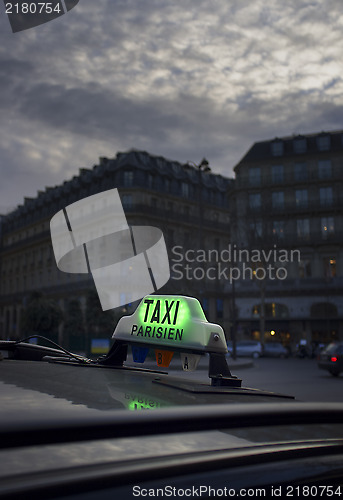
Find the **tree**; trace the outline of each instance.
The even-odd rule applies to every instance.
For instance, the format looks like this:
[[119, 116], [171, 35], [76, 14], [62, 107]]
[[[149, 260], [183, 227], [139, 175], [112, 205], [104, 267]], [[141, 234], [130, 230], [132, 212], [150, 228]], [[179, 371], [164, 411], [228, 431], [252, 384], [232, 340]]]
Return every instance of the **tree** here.
[[78, 299], [70, 300], [67, 306], [63, 331], [65, 338], [68, 344], [68, 348], [73, 351], [80, 351], [86, 349], [86, 332], [85, 332], [83, 315], [80, 303]]
[[87, 295], [86, 300], [86, 318], [87, 332], [89, 336], [101, 338], [102, 337], [111, 337], [114, 330], [116, 324], [117, 316], [111, 311], [103, 311], [96, 291], [90, 290]]
[[88, 356], [91, 351], [91, 340], [95, 338], [104, 339], [110, 339], [114, 331], [116, 325], [121, 316], [127, 313], [126, 307], [118, 308], [114, 311], [103, 311], [100, 302], [97, 292], [94, 290], [89, 290], [87, 294], [86, 301], [85, 322], [86, 320], [86, 352]]

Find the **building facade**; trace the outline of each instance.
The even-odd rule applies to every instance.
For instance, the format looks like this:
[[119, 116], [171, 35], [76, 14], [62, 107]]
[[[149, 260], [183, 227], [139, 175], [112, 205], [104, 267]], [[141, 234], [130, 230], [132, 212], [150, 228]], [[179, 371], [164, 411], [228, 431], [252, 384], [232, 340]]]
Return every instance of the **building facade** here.
[[[22, 326], [22, 316], [32, 291], [41, 291], [47, 297], [57, 302], [65, 315], [70, 301], [77, 300], [85, 313], [87, 292], [95, 289], [90, 275], [62, 273], [56, 266], [50, 235], [50, 220], [55, 213], [74, 202], [97, 193], [114, 188], [118, 189], [127, 220], [130, 225], [148, 225], [158, 227], [163, 231], [170, 259], [171, 278], [161, 291], [165, 293], [192, 294], [200, 299], [210, 320], [229, 323], [228, 304], [223, 288], [201, 278], [199, 271], [197, 278], [191, 275], [187, 277], [184, 270], [188, 260], [193, 261], [194, 248], [204, 247], [219, 248], [227, 246], [230, 240], [228, 194], [233, 185], [233, 180], [210, 172], [205, 163], [198, 165], [182, 164], [143, 152], [134, 150], [124, 153], [118, 153], [114, 159], [101, 158], [99, 164], [89, 169], [81, 169], [78, 175], [58, 186], [45, 189], [34, 198], [27, 198], [16, 210], [2, 218], [1, 250], [0, 259], [1, 272], [0, 293], [0, 338], [19, 338], [25, 335]], [[63, 335], [63, 322], [59, 329], [58, 340], [68, 346], [68, 338]], [[124, 312], [130, 311], [129, 305]]]
[[[57, 212], [76, 201], [113, 188], [118, 188], [128, 224], [154, 226], [163, 230], [169, 256], [171, 278], [160, 291], [164, 293], [191, 295], [200, 299], [209, 320], [222, 324], [228, 337], [235, 333], [237, 339], [280, 340], [294, 350], [299, 342], [305, 340], [309, 345], [343, 338], [343, 131], [279, 138], [255, 143], [235, 167], [235, 180], [210, 172], [205, 161], [199, 165], [183, 164], [141, 151], [118, 153], [114, 159], [102, 158], [93, 168], [82, 169], [71, 180], [39, 192], [35, 198], [28, 198], [10, 214], [1, 216], [0, 280], [0, 338], [21, 338], [26, 335], [22, 325], [23, 313], [33, 292], [40, 291], [58, 304], [64, 315], [64, 321], [59, 325], [58, 341], [67, 347], [71, 345], [68, 333], [78, 321], [87, 329], [87, 298], [90, 292], [96, 293], [91, 275], [62, 273], [56, 266], [50, 236], [50, 220]], [[84, 319], [68, 322], [69, 305], [76, 301], [80, 305]], [[116, 312], [117, 317], [134, 309], [134, 304]]]
[[[236, 281], [235, 296], [237, 311], [237, 330], [240, 335], [270, 340], [277, 338], [293, 348], [301, 341], [314, 344], [343, 338], [343, 135], [343, 131], [280, 138], [255, 143], [235, 167], [236, 181], [232, 199], [235, 212], [233, 216], [236, 249], [246, 249], [250, 252], [241, 255], [240, 266], [247, 267], [247, 258], [253, 274]], [[274, 266], [274, 275], [269, 272]], [[264, 326], [264, 335], [260, 332]]]

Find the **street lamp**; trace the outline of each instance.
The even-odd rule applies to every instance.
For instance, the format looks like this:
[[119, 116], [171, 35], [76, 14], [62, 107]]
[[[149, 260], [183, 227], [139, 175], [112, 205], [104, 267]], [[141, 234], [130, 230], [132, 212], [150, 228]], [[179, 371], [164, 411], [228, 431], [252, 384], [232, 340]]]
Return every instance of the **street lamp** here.
[[[199, 214], [198, 219], [199, 245], [199, 249], [203, 251], [204, 241], [203, 234], [204, 218], [203, 211], [202, 186], [202, 174], [207, 173], [211, 171], [208, 160], [204, 157], [198, 165], [192, 161], [187, 162], [186, 166], [190, 167], [191, 165], [197, 169], [198, 175], [198, 208]], [[197, 292], [202, 303], [203, 291], [200, 287]]]
[[191, 164], [197, 169], [198, 173], [198, 195], [199, 217], [199, 248], [202, 249], [203, 247], [203, 212], [202, 189], [202, 173], [207, 173], [211, 171], [208, 160], [204, 157], [199, 164], [197, 164], [191, 161], [188, 161], [187, 164]]
[[203, 249], [203, 229], [204, 223], [203, 210], [202, 187], [202, 172], [206, 173], [211, 171], [211, 169], [209, 165], [209, 163], [206, 158], [203, 158], [199, 165], [197, 165], [198, 170], [199, 186], [198, 190], [199, 196], [199, 243], [200, 249]]

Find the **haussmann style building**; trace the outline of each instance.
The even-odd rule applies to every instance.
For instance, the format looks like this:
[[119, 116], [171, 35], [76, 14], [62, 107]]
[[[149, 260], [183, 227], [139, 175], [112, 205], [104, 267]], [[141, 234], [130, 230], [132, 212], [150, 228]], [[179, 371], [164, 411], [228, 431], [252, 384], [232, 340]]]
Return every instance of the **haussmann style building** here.
[[[230, 317], [229, 312], [230, 298], [226, 296], [223, 286], [202, 279], [200, 264], [194, 261], [192, 250], [199, 247], [224, 248], [230, 243], [229, 222], [228, 191], [233, 188], [233, 180], [211, 172], [206, 161], [198, 165], [173, 161], [141, 151], [132, 150], [124, 153], [118, 153], [114, 159], [101, 158], [99, 163], [92, 168], [80, 169], [78, 175], [58, 186], [48, 187], [34, 198], [25, 198], [24, 203], [9, 214], [2, 217], [2, 226], [0, 263], [1, 269], [0, 338], [12, 339], [21, 338], [26, 334], [22, 326], [23, 313], [33, 291], [40, 291], [46, 297], [55, 301], [66, 317], [69, 301], [78, 301], [83, 312], [84, 327], [87, 331], [86, 308], [87, 295], [91, 289], [95, 293], [94, 283], [90, 274], [73, 274], [61, 272], [57, 267], [50, 238], [50, 219], [58, 212], [76, 201], [117, 187], [128, 224], [135, 226], [152, 226], [160, 228], [163, 232], [170, 260], [171, 278], [160, 292], [165, 293], [192, 295], [200, 299], [210, 320], [224, 323], [224, 327], [229, 328]], [[67, 347], [74, 345], [64, 329], [68, 317], [59, 326], [59, 333], [53, 338]], [[116, 312], [117, 316], [131, 311], [133, 307], [129, 305]], [[183, 268], [196, 266], [194, 276], [191, 268], [187, 277]], [[112, 335], [114, 324], [108, 333], [108, 338]], [[88, 332], [92, 337], [97, 332]], [[202, 268], [208, 263], [201, 263]]]
[[[245, 249], [250, 252], [242, 253], [240, 265], [253, 268], [253, 280], [248, 276], [235, 282], [235, 300], [237, 308], [237, 331], [240, 336], [260, 338], [261, 314], [265, 329], [264, 341], [277, 339], [294, 347], [302, 340], [309, 344], [326, 343], [343, 337], [343, 131], [336, 131], [279, 138], [255, 143], [235, 167], [235, 183], [234, 198], [235, 214], [231, 213], [236, 250]], [[269, 276], [268, 266], [274, 267], [274, 275]], [[266, 272], [266, 280], [261, 279]]]
[[111, 336], [113, 321], [134, 310], [134, 303], [114, 311], [114, 319], [103, 327], [89, 318], [88, 295], [93, 292], [93, 302], [98, 301], [91, 274], [70, 274], [59, 271], [54, 257], [50, 234], [50, 219], [58, 212], [74, 202], [117, 187], [128, 224], [134, 226], [152, 226], [162, 229], [168, 252], [171, 278], [159, 292], [195, 296], [201, 301], [209, 321], [222, 324], [228, 339], [235, 334], [237, 340], [256, 339], [267, 341], [280, 341], [294, 351], [301, 341], [313, 346], [343, 337], [343, 131], [278, 138], [255, 143], [235, 167], [235, 179], [213, 173], [205, 160], [199, 164], [184, 164], [137, 150], [117, 154], [114, 158], [103, 158], [91, 168], [80, 169], [78, 175], [58, 186], [47, 188], [34, 198], [28, 198], [10, 214], [1, 217], [0, 293], [0, 338], [19, 338], [25, 335], [22, 325], [23, 313], [33, 292], [39, 291], [59, 305], [64, 317], [54, 338], [67, 347], [77, 346], [73, 340], [73, 323], [68, 320], [71, 302], [81, 305], [82, 317], [79, 321], [89, 337]]

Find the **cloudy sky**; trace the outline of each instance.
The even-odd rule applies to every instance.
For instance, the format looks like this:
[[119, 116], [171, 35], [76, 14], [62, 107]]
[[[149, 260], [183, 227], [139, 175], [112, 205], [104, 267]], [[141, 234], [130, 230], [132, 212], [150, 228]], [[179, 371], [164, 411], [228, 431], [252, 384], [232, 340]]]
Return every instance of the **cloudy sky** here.
[[81, 167], [91, 168], [103, 156], [113, 157], [118, 152], [135, 148], [183, 162], [190, 160], [198, 163], [205, 155], [214, 171], [231, 177], [233, 168], [254, 142], [279, 136], [343, 128], [343, 0], [148, 0], [81, 0], [68, 14], [41, 26], [13, 34], [3, 8], [0, 12], [0, 168], [0, 212], [4, 213], [38, 191], [60, 183], [76, 174]]

